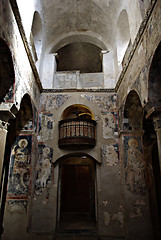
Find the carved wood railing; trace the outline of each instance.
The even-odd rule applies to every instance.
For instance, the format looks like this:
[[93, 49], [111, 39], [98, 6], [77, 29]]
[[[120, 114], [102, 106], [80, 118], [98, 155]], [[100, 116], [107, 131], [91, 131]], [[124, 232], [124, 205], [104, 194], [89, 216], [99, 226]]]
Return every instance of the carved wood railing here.
[[89, 119], [66, 119], [68, 120], [63, 120], [59, 121], [59, 137], [58, 146], [61, 148], [69, 148], [73, 147], [77, 148], [81, 147], [82, 148], [94, 147], [96, 143], [96, 121]]

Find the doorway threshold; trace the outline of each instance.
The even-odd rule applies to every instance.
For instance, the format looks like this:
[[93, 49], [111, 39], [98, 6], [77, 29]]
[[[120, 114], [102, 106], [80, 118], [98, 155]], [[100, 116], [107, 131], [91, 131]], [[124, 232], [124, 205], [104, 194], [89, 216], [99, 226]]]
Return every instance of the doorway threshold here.
[[61, 219], [59, 223], [59, 226], [57, 230], [58, 233], [76, 235], [94, 235], [94, 237], [97, 233], [96, 228], [96, 222], [87, 215], [86, 214], [64, 213], [63, 213], [61, 217]]

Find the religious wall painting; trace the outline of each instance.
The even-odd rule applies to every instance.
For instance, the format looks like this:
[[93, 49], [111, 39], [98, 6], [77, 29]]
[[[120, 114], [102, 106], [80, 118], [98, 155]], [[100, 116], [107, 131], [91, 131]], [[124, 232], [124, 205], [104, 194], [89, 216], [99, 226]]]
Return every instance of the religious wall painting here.
[[102, 114], [106, 114], [109, 110], [112, 111], [116, 110], [117, 98], [116, 94], [112, 94], [110, 95], [105, 97], [99, 96], [95, 96], [95, 99], [98, 106], [99, 107]]
[[7, 199], [7, 203], [9, 212], [12, 214], [15, 213], [13, 214], [17, 213], [18, 214], [27, 213], [28, 201], [29, 200], [11, 199]]
[[21, 198], [28, 197], [30, 184], [31, 161], [32, 149], [32, 135], [18, 135], [16, 139], [11, 151], [10, 162], [9, 176], [8, 185], [8, 198]]
[[119, 148], [118, 144], [113, 144], [115, 145], [106, 146], [108, 145], [103, 145], [101, 149], [101, 153], [102, 161], [106, 164], [104, 165], [109, 166], [111, 167], [117, 165], [119, 161]]
[[52, 139], [53, 137], [53, 114], [51, 113], [40, 113], [39, 118], [39, 123], [38, 136], [38, 140], [43, 142], [49, 139]]
[[140, 137], [124, 136], [124, 158], [125, 176], [125, 180], [127, 189], [133, 193], [140, 194], [144, 195], [145, 193], [146, 188], [145, 181], [145, 163], [143, 157], [141, 141]]
[[96, 102], [98, 107], [99, 107], [101, 113], [104, 114], [105, 114], [110, 111], [115, 111], [117, 106], [116, 107], [117, 101], [117, 96], [116, 94], [112, 94], [108, 96], [104, 97], [106, 96], [98, 95], [90, 95], [82, 94], [81, 96], [82, 98], [86, 98], [88, 101], [92, 102]]
[[118, 125], [117, 116], [117, 112], [109, 112], [104, 115], [102, 115], [103, 125], [103, 137], [106, 139], [116, 137], [118, 136]]
[[51, 109], [56, 109], [56, 110], [64, 104], [71, 96], [67, 94], [63, 95], [64, 94], [56, 94], [58, 95], [52, 94], [44, 94], [43, 96], [42, 94], [41, 101], [41, 111], [44, 112], [49, 112], [53, 110]]
[[53, 149], [48, 146], [47, 146], [43, 144], [39, 144], [38, 147], [38, 154], [36, 168], [36, 180], [35, 189], [35, 193], [39, 195], [40, 194], [42, 193], [44, 189], [47, 189], [49, 184], [52, 180], [52, 163], [53, 153]]

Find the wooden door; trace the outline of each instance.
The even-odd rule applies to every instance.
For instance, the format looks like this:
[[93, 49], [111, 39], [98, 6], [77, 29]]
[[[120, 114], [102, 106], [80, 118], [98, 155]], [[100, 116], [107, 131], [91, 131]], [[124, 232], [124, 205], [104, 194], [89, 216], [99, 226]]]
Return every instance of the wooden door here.
[[64, 165], [62, 171], [62, 175], [61, 202], [61, 211], [64, 212], [84, 213], [88, 213], [90, 214], [93, 195], [92, 192], [92, 167], [89, 165]]

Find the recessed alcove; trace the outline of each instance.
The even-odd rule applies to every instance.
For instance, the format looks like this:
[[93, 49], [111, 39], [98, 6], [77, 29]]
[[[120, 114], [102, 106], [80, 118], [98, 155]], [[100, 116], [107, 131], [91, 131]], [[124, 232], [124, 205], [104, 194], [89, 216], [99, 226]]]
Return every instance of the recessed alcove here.
[[90, 148], [95, 146], [96, 142], [96, 122], [92, 113], [88, 108], [82, 105], [77, 104], [69, 107], [65, 110], [62, 116], [62, 120], [60, 121], [59, 122], [59, 137], [58, 146], [61, 148], [65, 148], [70, 149], [74, 147], [75, 149], [80, 148], [84, 149], [85, 148]]

